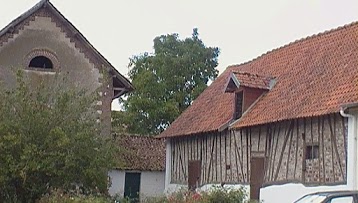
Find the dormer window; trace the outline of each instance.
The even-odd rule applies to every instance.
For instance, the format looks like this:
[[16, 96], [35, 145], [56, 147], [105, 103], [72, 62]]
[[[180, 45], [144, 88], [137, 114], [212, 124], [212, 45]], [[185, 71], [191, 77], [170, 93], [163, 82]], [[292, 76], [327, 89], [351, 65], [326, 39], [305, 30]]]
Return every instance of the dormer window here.
[[30, 62], [28, 66], [30, 68], [40, 68], [49, 69], [53, 69], [53, 65], [52, 61], [48, 58], [44, 56], [37, 56], [33, 58]]
[[53, 52], [46, 49], [36, 49], [32, 51], [25, 57], [25, 59], [24, 64], [26, 68], [27, 69], [41, 71], [51, 71], [51, 72], [56, 70], [59, 69], [59, 62], [56, 56]]
[[242, 117], [242, 116], [261, 96], [272, 88], [274, 84], [274, 80], [272, 77], [262, 76], [255, 74], [243, 72], [233, 72], [230, 76], [228, 81], [225, 87], [225, 92], [235, 93], [235, 97], [233, 113], [233, 119], [236, 120]]
[[233, 116], [235, 120], [238, 119], [242, 116], [243, 100], [243, 92], [241, 91], [242, 92], [235, 93], [235, 109], [234, 114]]

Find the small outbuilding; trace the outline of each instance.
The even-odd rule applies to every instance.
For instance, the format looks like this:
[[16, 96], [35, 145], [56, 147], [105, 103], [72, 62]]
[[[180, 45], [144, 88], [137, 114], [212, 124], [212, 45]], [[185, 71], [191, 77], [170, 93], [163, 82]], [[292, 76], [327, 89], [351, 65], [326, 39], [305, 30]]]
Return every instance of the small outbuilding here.
[[118, 166], [109, 172], [109, 176], [111, 183], [109, 190], [109, 194], [113, 196], [117, 195], [121, 197], [127, 197], [133, 199], [144, 199], [144, 198], [160, 196], [164, 194], [165, 180], [165, 143], [164, 139], [160, 139], [148, 136], [130, 135], [118, 135], [114, 135], [116, 144], [119, 148], [117, 159]]

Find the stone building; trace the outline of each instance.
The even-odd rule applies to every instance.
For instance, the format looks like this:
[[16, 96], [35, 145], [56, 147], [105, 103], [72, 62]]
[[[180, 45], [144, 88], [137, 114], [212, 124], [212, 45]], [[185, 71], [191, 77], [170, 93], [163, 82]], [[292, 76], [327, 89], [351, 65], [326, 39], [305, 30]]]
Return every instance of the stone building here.
[[131, 83], [116, 70], [89, 42], [48, 0], [42, 0], [29, 10], [17, 18], [0, 31], [0, 80], [8, 87], [14, 87], [16, 80], [15, 72], [20, 69], [24, 71], [25, 75], [35, 81], [41, 78], [50, 78], [57, 74], [66, 78], [66, 84], [70, 88], [74, 88], [78, 87], [90, 91], [98, 91], [99, 99], [97, 106], [98, 117], [103, 127], [103, 133], [110, 135], [111, 125], [111, 104], [113, 99], [117, 98], [133, 89]]

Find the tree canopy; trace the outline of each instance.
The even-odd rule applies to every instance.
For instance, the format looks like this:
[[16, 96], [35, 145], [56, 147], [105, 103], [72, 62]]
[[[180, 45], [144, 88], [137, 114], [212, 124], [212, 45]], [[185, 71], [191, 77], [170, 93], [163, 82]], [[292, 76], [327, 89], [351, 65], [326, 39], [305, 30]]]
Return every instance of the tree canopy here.
[[207, 47], [199, 37], [198, 30], [194, 29], [191, 37], [183, 40], [179, 38], [178, 34], [174, 34], [162, 35], [154, 39], [154, 54], [146, 53], [134, 56], [130, 59], [129, 70], [129, 76], [136, 90], [129, 94], [127, 99], [123, 101], [124, 112], [114, 112], [114, 121], [118, 123], [116, 127], [122, 124], [127, 132], [141, 134], [157, 134], [161, 132], [185, 110], [202, 91], [206, 88], [209, 81], [215, 79], [218, 74], [217, 70], [219, 50], [217, 47]]
[[57, 78], [47, 82], [42, 80], [36, 85], [28, 79], [19, 74], [16, 88], [9, 90], [2, 87], [0, 93], [0, 171], [0, 202], [33, 202], [52, 189], [71, 190], [74, 186], [81, 187], [83, 192], [107, 192], [107, 172], [112, 163], [112, 151], [108, 141], [98, 136], [99, 126], [96, 122], [95, 110], [92, 111], [95, 97], [84, 90], [69, 89], [62, 86], [64, 81], [56, 82]]

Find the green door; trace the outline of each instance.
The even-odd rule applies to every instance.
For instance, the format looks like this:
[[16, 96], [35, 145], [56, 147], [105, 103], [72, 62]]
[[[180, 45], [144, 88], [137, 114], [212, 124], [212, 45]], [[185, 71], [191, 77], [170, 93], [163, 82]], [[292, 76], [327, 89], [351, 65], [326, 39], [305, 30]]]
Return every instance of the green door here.
[[140, 179], [141, 175], [140, 173], [125, 173], [125, 182], [124, 195], [125, 199], [127, 197], [134, 203], [139, 202], [140, 183]]

